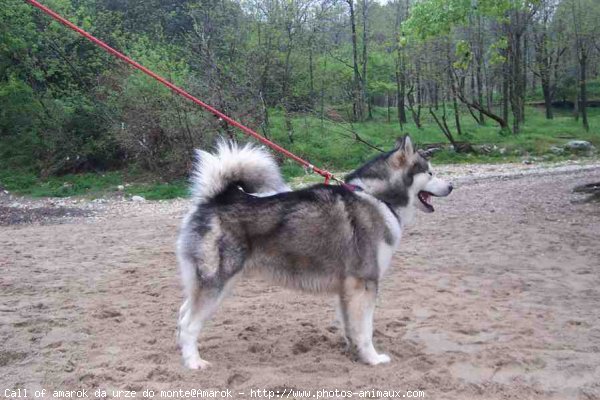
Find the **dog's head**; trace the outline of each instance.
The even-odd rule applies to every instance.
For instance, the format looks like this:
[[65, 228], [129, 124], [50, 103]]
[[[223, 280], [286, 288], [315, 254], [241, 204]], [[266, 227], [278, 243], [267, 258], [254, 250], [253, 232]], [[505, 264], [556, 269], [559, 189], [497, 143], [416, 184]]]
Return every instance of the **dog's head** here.
[[346, 177], [346, 182], [361, 186], [364, 190], [395, 208], [414, 207], [429, 213], [433, 212], [434, 208], [431, 202], [432, 197], [444, 197], [449, 195], [453, 188], [452, 184], [433, 176], [430, 164], [423, 153], [416, 151], [409, 136], [406, 136], [397, 140], [395, 148], [391, 151], [380, 155]]

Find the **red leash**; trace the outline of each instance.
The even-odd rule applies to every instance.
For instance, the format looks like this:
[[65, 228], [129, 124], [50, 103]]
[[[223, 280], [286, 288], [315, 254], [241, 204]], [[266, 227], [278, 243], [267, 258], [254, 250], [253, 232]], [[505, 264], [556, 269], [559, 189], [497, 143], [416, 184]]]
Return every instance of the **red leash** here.
[[178, 94], [190, 100], [219, 118], [236, 127], [246, 134], [251, 136], [272, 149], [283, 154], [309, 170], [317, 173], [325, 178], [325, 184], [329, 184], [330, 178], [343, 183], [330, 172], [316, 167], [308, 162], [262, 136], [253, 130], [238, 122], [209, 105], [203, 102], [177, 86], [111, 47], [107, 44], [83, 30], [52, 10], [35, 0], [25, 0], [26, 2], [39, 9], [57, 21], [83, 36], [109, 53], [122, 60], [166, 86]]

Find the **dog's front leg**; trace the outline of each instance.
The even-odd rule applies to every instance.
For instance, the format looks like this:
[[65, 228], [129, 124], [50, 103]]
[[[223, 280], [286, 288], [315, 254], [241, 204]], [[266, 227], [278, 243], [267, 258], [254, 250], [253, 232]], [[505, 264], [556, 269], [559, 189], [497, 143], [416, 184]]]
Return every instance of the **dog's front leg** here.
[[335, 295], [335, 316], [334, 325], [339, 328], [340, 328], [346, 345], [346, 350], [349, 350], [351, 344], [349, 339], [347, 335], [347, 331], [345, 321], [342, 302], [342, 298], [341, 294]]
[[341, 302], [346, 336], [349, 340], [352, 347], [356, 350], [361, 361], [371, 365], [390, 362], [390, 357], [385, 354], [378, 354], [374, 347], [372, 340], [373, 334], [373, 317], [377, 293], [377, 282], [353, 277], [347, 277], [344, 281], [343, 290], [341, 296]]

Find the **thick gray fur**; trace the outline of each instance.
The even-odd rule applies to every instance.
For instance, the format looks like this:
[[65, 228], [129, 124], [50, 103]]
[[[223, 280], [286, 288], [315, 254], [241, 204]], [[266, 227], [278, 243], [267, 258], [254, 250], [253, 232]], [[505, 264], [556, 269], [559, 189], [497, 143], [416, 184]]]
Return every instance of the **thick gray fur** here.
[[[389, 356], [375, 352], [372, 342], [372, 319], [378, 285], [400, 240], [401, 229], [417, 205], [417, 193], [431, 183], [428, 162], [414, 151], [409, 139], [404, 139], [391, 151], [371, 161], [348, 176], [347, 181], [361, 188], [355, 192], [343, 186], [317, 185], [297, 191], [289, 191], [275, 162], [264, 149], [248, 145], [241, 147], [234, 143], [220, 142], [215, 154], [200, 152], [193, 180], [193, 207], [184, 219], [179, 236], [177, 253], [186, 299], [180, 310], [178, 337], [185, 365], [190, 368], [206, 368], [209, 364], [198, 354], [197, 339], [204, 322], [212, 315], [233, 279], [243, 271], [261, 273], [280, 285], [309, 292], [334, 294], [339, 300], [341, 319], [348, 343], [362, 361], [369, 364], [388, 362]], [[447, 195], [452, 188], [449, 184], [445, 194], [439, 186], [427, 191], [437, 195]]]

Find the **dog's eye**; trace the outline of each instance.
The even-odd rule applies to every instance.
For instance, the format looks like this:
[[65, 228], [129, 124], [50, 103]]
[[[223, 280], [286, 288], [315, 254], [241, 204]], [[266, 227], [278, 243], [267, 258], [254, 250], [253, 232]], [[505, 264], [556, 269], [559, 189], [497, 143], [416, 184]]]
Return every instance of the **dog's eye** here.
[[430, 176], [433, 176], [432, 172], [428, 172], [429, 177]]

